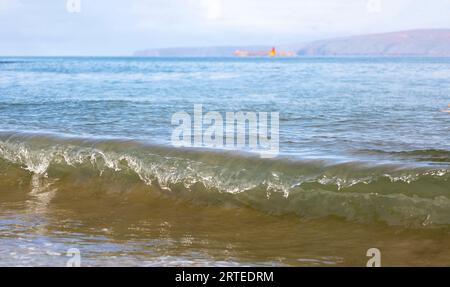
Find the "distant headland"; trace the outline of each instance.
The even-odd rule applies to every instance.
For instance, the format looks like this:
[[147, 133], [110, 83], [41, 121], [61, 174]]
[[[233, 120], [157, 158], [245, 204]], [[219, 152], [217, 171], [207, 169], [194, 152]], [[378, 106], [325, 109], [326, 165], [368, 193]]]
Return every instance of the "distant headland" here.
[[249, 46], [245, 47], [239, 46], [205, 47], [173, 48], [140, 50], [134, 53], [135, 56], [155, 56], [168, 57], [172, 56], [217, 57], [266, 57], [319, 56], [450, 56], [450, 29], [421, 29], [419, 30], [413, 30], [387, 33], [363, 35], [346, 37], [316, 41], [310, 43], [304, 44], [293, 45], [289, 47], [255, 46]]
[[133, 56], [166, 57], [233, 57], [231, 56], [240, 57], [277, 57], [296, 56], [297, 53], [296, 49], [290, 49], [282, 47], [262, 46], [224, 46], [220, 47], [180, 47], [174, 48], [152, 49], [144, 50], [135, 52]]

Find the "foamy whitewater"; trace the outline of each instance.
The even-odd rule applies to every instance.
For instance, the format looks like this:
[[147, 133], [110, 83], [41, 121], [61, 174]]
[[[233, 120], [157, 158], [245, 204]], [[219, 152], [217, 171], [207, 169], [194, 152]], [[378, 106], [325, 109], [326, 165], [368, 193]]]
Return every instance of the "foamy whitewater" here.
[[[439, 111], [450, 103], [450, 58], [333, 58], [278, 59], [192, 58], [0, 58], [0, 265], [65, 266], [67, 249], [80, 249], [83, 265], [142, 266], [282, 266], [365, 265], [368, 248], [382, 249], [384, 265], [450, 265], [450, 219], [450, 115]], [[176, 148], [171, 145], [172, 115], [178, 112], [192, 113], [195, 104], [202, 104], [205, 112], [280, 112], [280, 155], [272, 159], [264, 159], [248, 150], [227, 150], [200, 148]]]

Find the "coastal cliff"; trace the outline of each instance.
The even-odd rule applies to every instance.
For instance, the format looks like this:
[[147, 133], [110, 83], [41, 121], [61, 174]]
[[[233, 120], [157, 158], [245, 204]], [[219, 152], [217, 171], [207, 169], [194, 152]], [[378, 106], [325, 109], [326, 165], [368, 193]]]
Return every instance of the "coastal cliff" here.
[[[450, 56], [450, 29], [423, 29], [421, 30], [415, 30], [377, 34], [362, 35], [337, 38], [281, 47], [277, 46], [277, 55], [282, 56], [334, 56], [417, 56]], [[135, 52], [133, 56], [172, 57], [220, 57], [243, 56], [263, 56], [267, 54], [273, 46], [267, 45], [259, 46], [231, 46], [209, 47], [197, 47], [150, 49]]]
[[298, 50], [298, 55], [309, 55], [313, 56], [320, 55], [360, 55], [383, 56], [450, 56], [450, 29], [425, 29], [423, 30], [416, 30], [378, 34], [356, 36], [317, 41], [306, 45]]

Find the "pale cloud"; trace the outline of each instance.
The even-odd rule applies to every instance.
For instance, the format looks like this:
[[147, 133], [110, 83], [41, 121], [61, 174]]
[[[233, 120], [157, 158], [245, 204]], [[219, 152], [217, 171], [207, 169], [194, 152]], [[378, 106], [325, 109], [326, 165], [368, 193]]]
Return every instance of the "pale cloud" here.
[[[164, 1], [166, 5], [159, 1], [142, 1], [137, 1], [141, 24], [147, 27], [155, 27], [162, 24], [175, 30], [184, 29], [201, 32], [208, 31], [212, 32], [217, 31], [228, 32], [285, 35], [292, 34], [318, 38], [326, 36], [361, 33], [382, 32], [411, 27], [450, 27], [449, 7], [450, 0], [435, 0], [433, 5], [425, 3], [419, 0], [318, 0], [314, 1], [304, 0], [225, 0], [187, 0], [183, 1], [169, 0]], [[445, 16], [441, 11], [446, 11]], [[422, 16], [416, 14], [422, 12]], [[411, 15], [417, 15], [414, 19]]]
[[67, 13], [65, 6], [66, 0], [0, 0], [0, 54], [33, 54], [46, 52], [60, 54], [128, 54], [137, 49], [170, 46], [239, 45], [266, 44], [293, 44], [331, 37], [422, 28], [450, 28], [450, 0], [435, 0], [427, 2], [420, 0], [228, 0], [82, 0], [83, 8], [81, 13], [73, 14]]
[[217, 20], [221, 18], [222, 16], [222, 1], [220, 0], [204, 0], [203, 3], [206, 9], [206, 18], [210, 20]]
[[19, 2], [16, 0], [0, 0], [0, 13], [5, 13], [11, 11], [19, 6]]
[[144, 28], [154, 28], [165, 29], [169, 27], [192, 25], [201, 20], [202, 16], [201, 2], [194, 0], [187, 0], [183, 1], [175, 0], [153, 0], [149, 1], [143, 0], [131, 0], [131, 13], [136, 16], [136, 19], [139, 25]]

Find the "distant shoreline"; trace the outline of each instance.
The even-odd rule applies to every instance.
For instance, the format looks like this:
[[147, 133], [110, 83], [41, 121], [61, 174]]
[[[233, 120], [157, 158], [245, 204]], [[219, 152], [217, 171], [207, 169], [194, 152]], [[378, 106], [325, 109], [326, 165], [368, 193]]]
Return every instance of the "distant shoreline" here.
[[[82, 55], [24, 55], [0, 55], [0, 59], [28, 59], [39, 58], [43, 59], [54, 58], [68, 59], [66, 58], [83, 59], [99, 59], [103, 58], [108, 59], [184, 59], [221, 59], [219, 58], [228, 59], [259, 59], [278, 60], [301, 59], [342, 58], [382, 58], [386, 59], [411, 58], [430, 58], [443, 59], [450, 58], [450, 55], [438, 55], [440, 56], [432, 55], [299, 55], [287, 57], [275, 57], [253, 56], [247, 57], [225, 56], [188, 56], [190, 55], [182, 56], [146, 56], [124, 55], [114, 55], [110, 56], [104, 55], [88, 55], [90, 56]], [[18, 61], [3, 61], [0, 61], [0, 65], [5, 64], [12, 64]]]
[[[288, 57], [297, 56], [437, 56], [450, 56], [450, 29], [420, 29], [414, 30], [363, 35], [344, 37], [316, 41], [305, 44], [301, 44], [286, 46], [279, 46], [280, 53], [296, 54]], [[236, 52], [245, 51], [249, 54], [256, 53], [262, 53], [259, 51], [268, 51], [273, 47], [269, 45], [259, 45], [257, 46], [227, 46], [205, 47], [177, 47], [157, 49], [147, 49], [134, 52], [133, 56], [152, 57], [171, 57], [175, 56], [186, 57], [196, 57], [207, 56], [214, 57], [233, 57]]]

